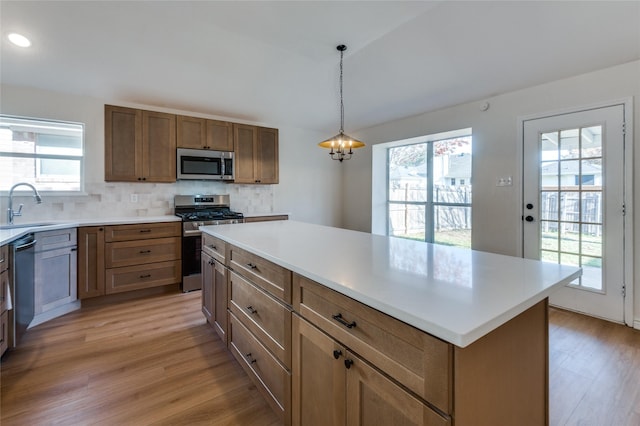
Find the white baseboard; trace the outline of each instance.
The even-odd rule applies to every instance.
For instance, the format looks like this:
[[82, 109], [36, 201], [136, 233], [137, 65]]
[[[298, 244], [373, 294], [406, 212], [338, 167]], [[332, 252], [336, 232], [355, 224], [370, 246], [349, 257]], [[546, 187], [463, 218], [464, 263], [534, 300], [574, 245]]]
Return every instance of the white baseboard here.
[[640, 319], [634, 321], [633, 328], [640, 330]]

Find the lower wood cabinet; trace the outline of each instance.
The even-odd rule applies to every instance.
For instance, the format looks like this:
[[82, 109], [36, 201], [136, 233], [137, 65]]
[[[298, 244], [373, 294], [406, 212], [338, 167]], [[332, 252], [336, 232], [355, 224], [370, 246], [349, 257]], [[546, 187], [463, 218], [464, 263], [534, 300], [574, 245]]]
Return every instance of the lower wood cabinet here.
[[180, 283], [182, 278], [181, 261], [181, 222], [160, 222], [152, 223], [81, 227], [78, 231], [78, 297], [82, 299], [165, 285]]
[[246, 372], [255, 382], [259, 390], [274, 410], [281, 418], [285, 425], [290, 425], [291, 399], [291, 374], [278, 360], [249, 330], [236, 316], [230, 313], [229, 331], [230, 337], [229, 347], [232, 353]]
[[309, 426], [346, 425], [451, 425], [451, 419], [438, 413], [398, 384], [388, 378], [361, 358], [305, 320], [294, 314], [293, 319], [293, 359], [292, 424]]
[[78, 298], [83, 299], [105, 295], [105, 227], [101, 226], [94, 226], [90, 227], [82, 227], [78, 228]]
[[228, 345], [228, 314], [227, 307], [228, 299], [227, 295], [228, 289], [228, 271], [225, 265], [216, 260], [203, 250], [201, 254], [202, 290], [201, 289], [202, 305], [202, 311], [210, 325], [214, 328], [216, 332], [224, 343]]

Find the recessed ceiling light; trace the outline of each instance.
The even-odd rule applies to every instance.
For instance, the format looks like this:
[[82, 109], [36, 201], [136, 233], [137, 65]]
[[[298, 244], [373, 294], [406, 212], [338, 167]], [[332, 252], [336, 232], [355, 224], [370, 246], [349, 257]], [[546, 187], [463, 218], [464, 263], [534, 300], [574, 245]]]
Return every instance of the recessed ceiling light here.
[[8, 36], [9, 41], [13, 43], [15, 45], [21, 47], [27, 47], [31, 46], [31, 41], [26, 37], [20, 34], [16, 33], [10, 33]]

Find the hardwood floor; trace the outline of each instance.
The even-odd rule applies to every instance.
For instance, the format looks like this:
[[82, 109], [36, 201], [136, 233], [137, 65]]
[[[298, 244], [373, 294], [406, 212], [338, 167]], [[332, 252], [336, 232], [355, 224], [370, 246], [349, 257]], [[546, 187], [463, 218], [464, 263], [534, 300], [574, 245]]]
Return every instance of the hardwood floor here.
[[549, 351], [550, 357], [549, 376], [550, 425], [635, 426], [640, 425], [640, 331], [621, 325], [557, 309], [550, 309]]
[[[21, 348], [8, 352], [1, 364], [1, 422], [2, 426], [55, 424], [70, 425], [207, 425], [280, 425], [278, 419], [200, 313], [200, 292], [162, 295], [141, 300], [121, 302], [115, 305], [89, 307], [33, 328], [26, 334]], [[573, 313], [552, 309], [550, 313], [550, 425], [640, 425], [640, 331]]]
[[252, 383], [214, 332], [206, 323], [200, 311], [200, 292], [171, 294], [113, 305], [83, 309], [31, 329], [26, 335], [20, 348], [9, 353], [2, 359], [1, 406], [2, 426], [55, 424], [70, 425], [149, 425], [209, 424], [222, 425], [279, 425], [279, 421]]

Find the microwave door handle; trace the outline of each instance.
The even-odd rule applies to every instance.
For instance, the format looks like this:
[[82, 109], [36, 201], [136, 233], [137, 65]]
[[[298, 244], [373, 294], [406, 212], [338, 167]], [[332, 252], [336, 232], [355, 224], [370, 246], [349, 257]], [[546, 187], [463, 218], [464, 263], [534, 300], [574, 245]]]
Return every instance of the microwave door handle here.
[[221, 158], [220, 161], [221, 168], [220, 170], [221, 174], [220, 175], [220, 179], [223, 179], [225, 175], [225, 163], [224, 158]]

